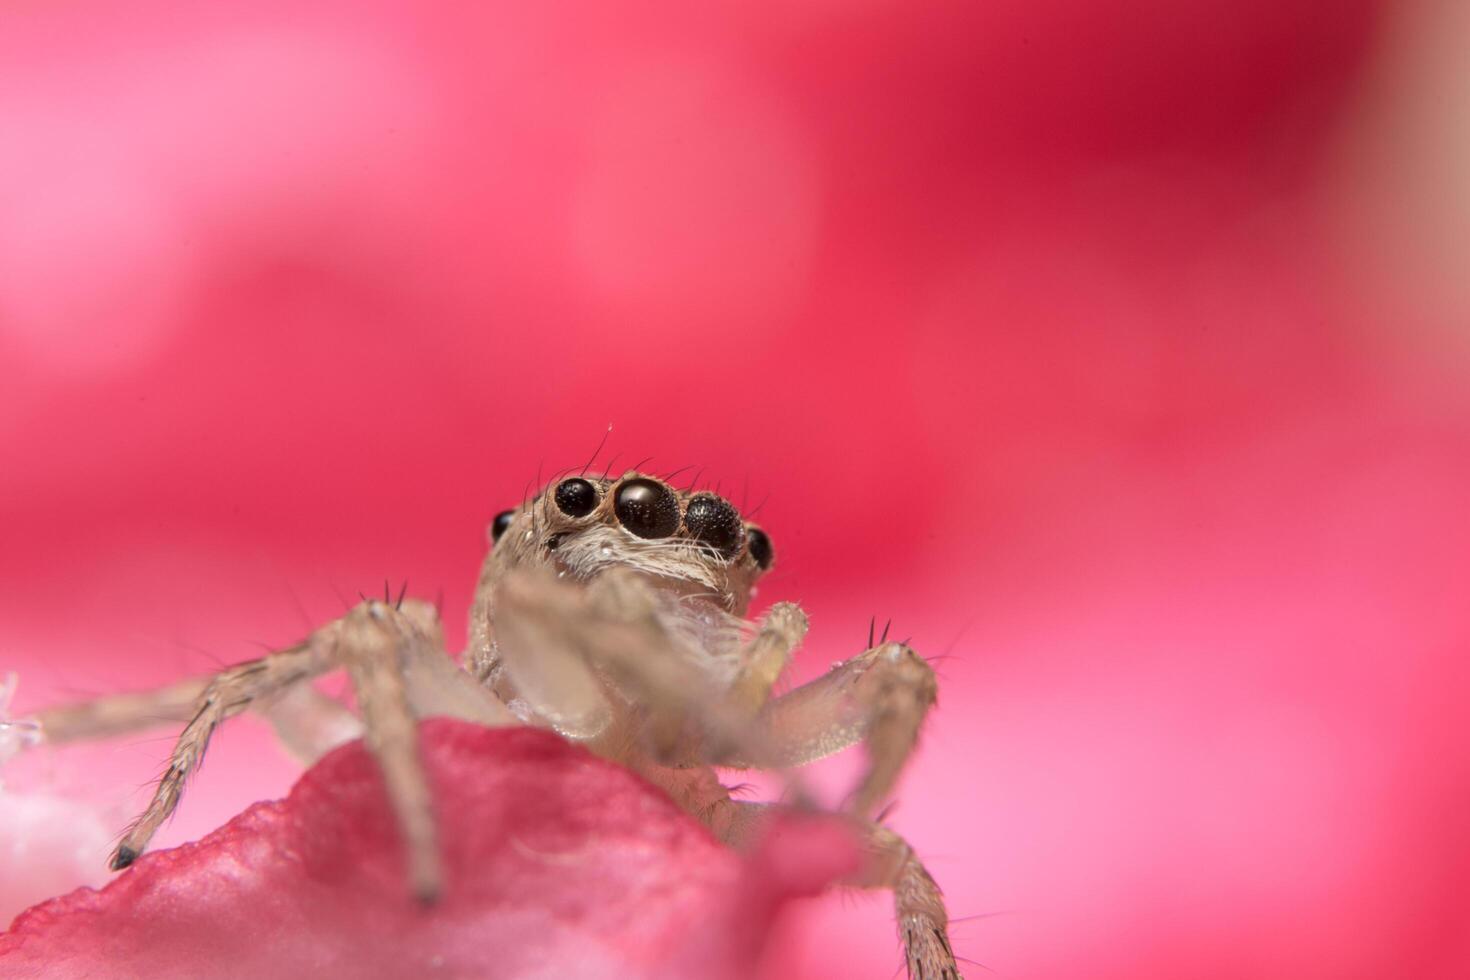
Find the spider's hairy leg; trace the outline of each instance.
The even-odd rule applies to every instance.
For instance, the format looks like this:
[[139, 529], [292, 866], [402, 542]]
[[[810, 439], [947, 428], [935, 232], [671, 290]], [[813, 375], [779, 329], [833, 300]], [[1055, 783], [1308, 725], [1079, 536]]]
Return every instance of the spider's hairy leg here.
[[109, 862], [113, 870], [125, 869], [146, 848], [148, 841], [177, 806], [186, 780], [202, 759], [215, 728], [227, 718], [239, 713], [258, 697], [321, 674], [334, 666], [341, 624], [340, 620], [318, 630], [302, 644], [225, 670], [210, 679], [196, 699], [192, 717], [177, 740], [166, 769], [147, 808], [127, 830]]
[[[152, 690], [111, 695], [44, 708], [29, 719], [38, 723], [45, 743], [54, 745], [131, 733], [173, 722], [184, 723], [195, 717], [201, 694], [214, 678], [210, 675], [183, 680]], [[311, 764], [333, 748], [362, 735], [361, 721], [342, 703], [305, 683], [284, 686], [252, 701], [248, 709], [269, 721], [289, 753], [303, 764]], [[437, 653], [413, 659], [407, 666], [411, 704], [417, 717], [449, 716], [488, 725], [517, 724], [516, 719], [489, 691], [460, 669], [448, 655]], [[431, 603], [407, 598], [399, 608], [433, 638], [438, 649], [443, 650], [437, 610]]]
[[429, 636], [415, 626], [413, 621], [386, 603], [369, 602], [353, 610], [342, 621], [337, 654], [348, 670], [364, 721], [366, 745], [380, 765], [393, 811], [406, 847], [411, 887], [420, 900], [435, 901], [444, 886], [430, 786], [419, 754], [417, 724], [411, 706], [405, 672], [406, 664], [432, 656], [443, 656]]
[[[213, 678], [208, 676], [191, 678], [151, 690], [103, 696], [95, 699], [53, 706], [37, 712], [33, 719], [39, 724], [44, 743], [54, 745], [123, 735], [174, 722], [187, 722], [197, 713], [199, 698]], [[361, 735], [361, 723], [346, 706], [304, 683], [290, 684], [251, 703], [250, 709], [268, 720], [290, 755], [305, 765], [313, 763], [331, 749]]]
[[923, 721], [936, 700], [937, 686], [932, 667], [911, 649], [902, 643], [881, 643], [854, 658], [837, 665], [826, 674], [771, 702], [761, 714], [762, 729], [775, 755], [766, 761], [790, 767], [819, 759], [861, 741], [866, 741], [869, 763], [850, 800], [850, 809], [860, 816], [870, 817], [892, 788], [916, 744]]
[[[513, 723], [513, 716], [467, 676], [459, 673], [443, 650], [437, 616], [431, 604], [411, 601], [400, 607], [369, 600], [313, 634], [301, 644], [219, 673], [204, 686], [148, 807], [127, 832], [111, 859], [114, 870], [128, 866], [144, 848], [158, 827], [176, 808], [188, 776], [199, 765], [215, 728], [226, 719], [250, 707], [259, 707], [288, 739], [330, 722], [345, 723], [342, 706], [314, 692], [298, 694], [290, 688], [310, 690], [308, 681], [331, 670], [346, 667], [354, 685], [368, 744], [383, 772], [390, 800], [407, 846], [411, 882], [417, 894], [428, 901], [438, 895], [442, 880], [427, 782], [418, 755], [415, 710], [421, 703], [437, 711], [491, 723]], [[328, 746], [308, 737], [295, 749], [308, 756]]]
[[888, 888], [893, 891], [898, 932], [904, 945], [909, 976], [915, 980], [962, 980], [947, 932], [948, 916], [940, 889], [907, 842], [896, 833], [881, 825], [871, 824], [867, 837], [867, 854], [864, 869], [856, 884], [866, 887]]
[[[491, 726], [519, 724], [514, 715], [495, 698], [494, 694], [461, 669], [444, 651], [436, 606], [422, 600], [410, 599], [395, 604], [428, 642], [415, 642], [405, 647], [402, 663], [410, 705], [415, 718], [446, 716]], [[252, 702], [251, 710], [269, 720], [286, 749], [305, 766], [314, 763], [329, 751], [364, 734], [364, 724], [345, 704], [305, 683], [290, 686]]]
[[210, 681], [209, 676], [184, 680], [154, 690], [105, 696], [86, 701], [63, 704], [41, 710], [34, 715], [48, 744], [59, 744], [129, 733], [166, 723], [188, 721], [196, 711], [198, 698]]
[[[861, 819], [856, 824], [863, 843], [864, 859], [861, 869], [846, 883], [857, 887], [890, 890], [894, 895], [895, 918], [903, 946], [910, 980], [962, 980], [948, 936], [948, 915], [940, 889], [904, 839], [886, 827]], [[709, 825], [718, 838], [738, 850], [746, 850], [758, 840], [768, 820], [781, 808], [777, 805], [724, 800], [710, 814]]]
[[[310, 683], [299, 683], [252, 702], [251, 710], [269, 720], [286, 750], [303, 765], [312, 765], [332, 749], [364, 735], [363, 721], [342, 702], [319, 691]], [[488, 726], [516, 725], [520, 722], [491, 692], [463, 670], [435, 643], [431, 649], [408, 651], [415, 654], [404, 663], [410, 705], [415, 718], [452, 717]], [[416, 612], [412, 600], [403, 607], [405, 613]], [[423, 610], [433, 610], [426, 603]]]

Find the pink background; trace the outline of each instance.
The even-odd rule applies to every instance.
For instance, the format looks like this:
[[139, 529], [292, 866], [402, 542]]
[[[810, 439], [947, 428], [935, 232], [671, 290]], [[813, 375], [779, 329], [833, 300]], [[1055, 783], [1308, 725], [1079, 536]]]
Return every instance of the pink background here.
[[[586, 460], [610, 422], [618, 465], [703, 466], [702, 480], [761, 510], [779, 556], [760, 598], [802, 600], [814, 622], [800, 677], [859, 650], [872, 614], [941, 662], [942, 698], [891, 822], [917, 845], [951, 900], [957, 951], [1008, 977], [1456, 977], [1470, 971], [1466, 576], [1470, 568], [1470, 308], [1463, 279], [1470, 248], [1470, 79], [1449, 39], [1470, 33], [1453, 1], [1079, 0], [987, 3], [578, 3], [455, 8], [412, 5], [21, 4], [0, 11], [0, 669], [20, 674], [20, 710], [65, 696], [155, 683], [290, 641], [387, 578], [445, 601], [457, 649], [487, 522], [541, 474]], [[833, 896], [790, 917], [772, 950], [771, 977], [889, 977], [900, 962], [886, 898]], [[163, 844], [196, 837], [255, 799], [282, 794], [294, 771], [251, 720], [224, 732]], [[150, 736], [48, 758], [46, 776], [126, 815], [168, 747]], [[821, 770], [835, 796], [851, 761]]]

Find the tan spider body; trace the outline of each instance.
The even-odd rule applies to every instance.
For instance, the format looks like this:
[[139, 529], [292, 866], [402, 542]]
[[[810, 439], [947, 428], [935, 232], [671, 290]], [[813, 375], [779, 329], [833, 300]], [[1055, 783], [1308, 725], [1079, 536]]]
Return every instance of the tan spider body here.
[[[905, 841], [870, 819], [893, 786], [937, 692], [930, 666], [903, 644], [882, 642], [779, 698], [771, 690], [808, 629], [805, 615], [792, 603], [777, 603], [756, 624], [743, 619], [756, 581], [774, 560], [768, 537], [716, 494], [675, 490], [662, 480], [630, 471], [618, 477], [571, 477], [553, 482], [531, 501], [496, 518], [471, 613], [469, 646], [459, 666], [446, 653], [436, 608], [419, 600], [366, 601], [288, 650], [160, 690], [53, 708], [37, 716], [47, 741], [57, 742], [134, 730], [168, 717], [187, 721], [150, 805], [125, 834], [112, 859], [114, 870], [130, 865], [175, 807], [217, 724], [249, 707], [268, 717], [289, 749], [306, 763], [359, 733], [379, 760], [404, 840], [412, 888], [424, 901], [436, 898], [444, 881], [429, 791], [418, 756], [416, 719], [441, 714], [489, 725], [542, 725], [646, 776], [729, 845], [741, 848], [755, 837], [772, 806], [733, 801], [712, 767], [783, 768], [804, 764], [865, 740], [870, 760], [847, 806], [867, 834], [867, 861], [852, 884], [892, 889], [911, 978], [958, 978], [940, 892]], [[359, 715], [317, 691], [309, 681], [339, 667], [349, 672]]]

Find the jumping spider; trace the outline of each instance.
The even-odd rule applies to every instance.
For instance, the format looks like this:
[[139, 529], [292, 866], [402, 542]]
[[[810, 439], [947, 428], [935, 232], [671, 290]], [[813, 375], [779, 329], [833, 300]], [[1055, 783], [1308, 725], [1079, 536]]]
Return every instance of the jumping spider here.
[[[674, 490], [665, 480], [631, 470], [619, 476], [569, 476], [554, 481], [531, 500], [495, 517], [470, 616], [469, 647], [458, 667], [446, 653], [436, 607], [420, 600], [365, 601], [296, 645], [213, 675], [161, 689], [46, 709], [37, 718], [48, 741], [60, 742], [139, 729], [166, 717], [186, 722], [150, 804], [124, 835], [110, 859], [114, 871], [131, 864], [178, 802], [217, 725], [248, 707], [269, 717], [288, 748], [307, 763], [346, 739], [362, 734], [381, 767], [405, 844], [412, 889], [425, 901], [440, 893], [443, 875], [428, 786], [419, 759], [415, 719], [445, 714], [488, 725], [542, 725], [648, 778], [726, 843], [739, 848], [755, 838], [774, 805], [733, 801], [711, 767], [797, 767], [865, 740], [869, 761], [846, 807], [866, 833], [866, 866], [852, 884], [891, 890], [911, 978], [959, 978], [940, 891], [905, 840], [870, 819], [895, 783], [937, 693], [931, 667], [903, 643], [881, 642], [781, 697], [771, 690], [807, 631], [807, 618], [795, 603], [777, 603], [755, 624], [744, 618], [755, 583], [775, 560], [770, 537], [715, 493]], [[360, 716], [314, 688], [311, 680], [341, 667], [350, 675]]]

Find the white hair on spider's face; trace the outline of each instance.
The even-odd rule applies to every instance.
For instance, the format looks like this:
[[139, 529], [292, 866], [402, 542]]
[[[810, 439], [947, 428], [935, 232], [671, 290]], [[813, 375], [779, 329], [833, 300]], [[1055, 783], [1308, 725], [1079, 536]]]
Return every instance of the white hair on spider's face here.
[[659, 590], [690, 600], [706, 599], [728, 614], [744, 616], [757, 579], [772, 566], [774, 555], [768, 535], [756, 525], [744, 520], [731, 503], [709, 491], [677, 490], [659, 478], [630, 470], [617, 477], [569, 477], [556, 481], [519, 508], [497, 515], [490, 532], [495, 545], [486, 573], [497, 576], [512, 568], [539, 565], [553, 569], [559, 576], [585, 582], [611, 568], [628, 568], [651, 580]]

